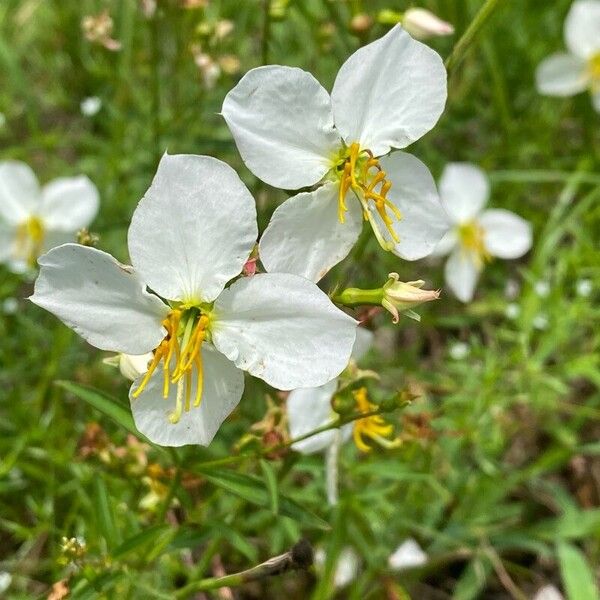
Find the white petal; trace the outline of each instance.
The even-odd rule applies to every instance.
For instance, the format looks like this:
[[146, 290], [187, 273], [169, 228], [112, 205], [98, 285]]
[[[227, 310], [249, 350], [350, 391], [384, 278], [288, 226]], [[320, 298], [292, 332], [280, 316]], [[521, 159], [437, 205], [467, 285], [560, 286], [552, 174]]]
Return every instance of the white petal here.
[[445, 267], [445, 279], [448, 286], [459, 300], [466, 303], [472, 300], [479, 275], [481, 269], [473, 258], [459, 247], [454, 250], [447, 261]]
[[[290, 435], [294, 439], [331, 422], [337, 420], [337, 415], [332, 411], [331, 400], [337, 388], [337, 378], [322, 386], [310, 388], [302, 388], [291, 391], [286, 401]], [[309, 454], [324, 450], [332, 443], [336, 433], [336, 430], [328, 430], [292, 445], [293, 449], [304, 454]]]
[[[203, 381], [202, 400], [199, 407], [191, 406], [189, 412], [183, 411], [178, 423], [171, 423], [168, 416], [174, 412], [176, 406], [177, 386], [171, 384], [169, 397], [165, 400], [162, 395], [163, 375], [161, 370], [157, 371], [150, 380], [147, 386], [138, 398], [132, 398], [132, 392], [137, 388], [139, 381], [132, 386], [130, 393], [130, 404], [137, 429], [156, 445], [177, 447], [189, 444], [209, 445], [223, 422], [239, 403], [244, 387], [244, 374], [221, 354], [217, 352], [208, 344], [204, 344], [202, 348], [203, 371], [204, 375]], [[194, 375], [190, 398], [195, 398], [197, 380]]]
[[354, 197], [348, 196], [348, 210], [345, 214], [345, 222], [341, 224], [338, 218], [338, 184], [331, 182], [311, 192], [302, 193], [290, 198], [276, 209], [267, 228], [261, 238], [259, 246], [261, 261], [267, 271], [289, 273], [300, 275], [315, 282], [320, 280], [330, 269], [346, 257], [359, 236], [363, 222], [361, 205]]
[[231, 131], [244, 162], [255, 175], [270, 185], [286, 189], [296, 189], [314, 184], [320, 180], [331, 167], [331, 161], [341, 144], [340, 136], [334, 129], [330, 98], [327, 92], [311, 74], [298, 68], [279, 66], [266, 66], [250, 70], [227, 95], [223, 104], [222, 113]]
[[2, 263], [9, 260], [13, 253], [15, 238], [15, 229], [0, 219], [0, 263]]
[[233, 169], [219, 160], [205, 156], [164, 154], [152, 183], [133, 215], [128, 237], [130, 254], [133, 265], [151, 289], [166, 299], [196, 302], [210, 302], [221, 292], [227, 282], [240, 273], [256, 241], [257, 231], [255, 202], [247, 189]]
[[537, 591], [532, 600], [564, 600], [563, 596], [558, 589], [554, 586], [549, 584], [544, 586]]
[[442, 238], [438, 243], [432, 253], [432, 256], [444, 256], [450, 253], [455, 246], [458, 242], [458, 238], [456, 229], [452, 228], [447, 231]]
[[215, 320], [211, 330], [214, 345], [239, 367], [264, 380], [273, 387], [284, 390], [322, 385], [337, 376], [348, 364], [355, 337], [356, 321], [335, 307], [327, 296], [313, 283], [299, 276], [288, 274], [265, 273], [238, 280], [217, 299], [214, 306]]
[[62, 231], [73, 232], [89, 225], [97, 214], [99, 207], [99, 194], [97, 188], [88, 177], [84, 176], [57, 179], [44, 186], [42, 192], [42, 200], [40, 208], [40, 215], [43, 219], [45, 225], [48, 229]]
[[576, 0], [572, 5], [566, 19], [564, 29], [565, 40], [568, 47], [572, 53], [582, 58], [587, 59], [600, 51], [600, 2], [597, 0]]
[[373, 332], [363, 327], [358, 327], [356, 331], [356, 337], [351, 356], [353, 360], [358, 361], [367, 353], [373, 344], [374, 336]]
[[37, 210], [40, 200], [40, 189], [36, 176], [28, 165], [19, 161], [1, 161], [0, 166], [0, 217], [10, 223], [17, 224], [26, 219]]
[[418, 543], [413, 538], [409, 538], [400, 545], [388, 559], [389, 567], [395, 570], [399, 570], [421, 566], [425, 565], [428, 560], [428, 556], [422, 549]]
[[[406, 260], [416, 260], [431, 254], [448, 228], [448, 218], [442, 207], [433, 178], [429, 170], [420, 160], [409, 154], [402, 152], [395, 152], [379, 161], [391, 182], [392, 186], [387, 196], [401, 212], [403, 218], [399, 221], [394, 220], [394, 229], [400, 240], [392, 249], [393, 253]], [[377, 215], [376, 217], [386, 240], [391, 241], [391, 237]]]
[[586, 65], [585, 61], [578, 57], [571, 54], [560, 53], [551, 55], [539, 64], [536, 70], [536, 86], [539, 93], [544, 95], [564, 97], [571, 96], [583, 91], [589, 86], [589, 77], [586, 70]]
[[595, 110], [595, 111], [600, 113], [600, 89], [597, 91], [592, 91], [592, 104]]
[[40, 273], [36, 281], [34, 293], [29, 300], [51, 312], [90, 343], [100, 349], [131, 354], [142, 354], [154, 349], [166, 333], [161, 323], [168, 310], [167, 306], [156, 297], [145, 292], [143, 285], [131, 269], [120, 264], [111, 255], [96, 249], [75, 244], [65, 244], [50, 251], [39, 259]]
[[398, 25], [382, 38], [357, 50], [342, 66], [337, 76], [332, 93], [332, 101], [335, 125], [348, 143], [358, 141], [362, 148], [368, 148], [377, 156], [385, 154], [392, 148], [403, 148], [421, 137], [435, 125], [443, 111], [446, 100], [446, 72], [440, 56], [434, 50], [415, 40]]
[[491, 209], [486, 211], [479, 217], [478, 221], [484, 231], [484, 243], [486, 248], [492, 256], [505, 259], [512, 259], [522, 257], [532, 246], [532, 229], [530, 223], [512, 212], [502, 209]]
[[478, 214], [489, 199], [490, 191], [489, 179], [483, 170], [473, 164], [467, 163], [449, 163], [445, 167], [439, 182], [441, 202], [452, 222], [461, 224], [470, 221]]

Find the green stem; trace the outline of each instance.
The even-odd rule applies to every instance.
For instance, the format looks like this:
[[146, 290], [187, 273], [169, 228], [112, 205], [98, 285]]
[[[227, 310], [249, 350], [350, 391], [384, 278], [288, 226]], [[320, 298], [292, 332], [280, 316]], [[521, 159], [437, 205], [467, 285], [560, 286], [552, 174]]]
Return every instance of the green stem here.
[[450, 55], [445, 62], [445, 66], [450, 73], [461, 61], [477, 35], [486, 22], [502, 0], [486, 0], [486, 1], [461, 37], [455, 45]]
[[268, 64], [269, 60], [269, 40], [271, 27], [270, 10], [270, 0], [263, 0], [263, 25], [262, 29], [261, 52], [261, 63], [263, 66]]

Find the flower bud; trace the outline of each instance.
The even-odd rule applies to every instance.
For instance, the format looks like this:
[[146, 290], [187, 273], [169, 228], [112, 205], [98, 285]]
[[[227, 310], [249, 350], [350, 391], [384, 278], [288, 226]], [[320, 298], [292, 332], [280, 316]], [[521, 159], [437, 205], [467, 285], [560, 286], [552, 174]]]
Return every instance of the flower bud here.
[[361, 13], [352, 17], [350, 24], [350, 30], [355, 34], [360, 35], [364, 34], [370, 30], [374, 23], [373, 18], [369, 15], [365, 13]]
[[399, 313], [403, 311], [408, 311], [407, 316], [420, 321], [420, 316], [410, 310], [422, 303], [438, 299], [440, 295], [440, 291], [421, 289], [425, 283], [421, 280], [408, 282], [399, 281], [399, 275], [396, 273], [389, 273], [389, 280], [383, 285], [383, 295], [382, 306], [392, 314], [394, 323], [399, 322]]
[[104, 359], [103, 362], [108, 365], [118, 367], [122, 375], [126, 378], [133, 381], [148, 371], [148, 365], [153, 358], [153, 353], [148, 353], [141, 355], [130, 355], [121, 353], [114, 356]]
[[442, 20], [430, 11], [420, 8], [409, 8], [404, 14], [402, 21], [402, 25], [407, 32], [417, 39], [425, 39], [431, 37], [450, 35], [454, 33], [454, 27], [449, 23]]
[[354, 411], [355, 405], [355, 401], [351, 391], [347, 390], [345, 392], [339, 393], [334, 395], [331, 401], [332, 410], [339, 415], [343, 416], [350, 414]]

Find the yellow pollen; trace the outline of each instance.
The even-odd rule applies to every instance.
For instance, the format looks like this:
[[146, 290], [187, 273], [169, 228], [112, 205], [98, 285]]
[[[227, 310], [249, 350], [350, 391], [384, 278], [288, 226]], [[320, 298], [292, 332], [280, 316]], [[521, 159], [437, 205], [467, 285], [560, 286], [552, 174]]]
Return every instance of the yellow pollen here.
[[600, 51], [591, 57], [588, 61], [588, 71], [590, 75], [591, 81], [591, 88], [594, 93], [600, 90]]
[[394, 229], [394, 218], [398, 221], [402, 218], [401, 211], [386, 197], [392, 185], [386, 178], [386, 173], [382, 169], [379, 162], [368, 149], [361, 149], [359, 143], [353, 142], [334, 167], [340, 181], [338, 199], [338, 216], [340, 223], [344, 223], [347, 209], [346, 200], [347, 193], [351, 189], [361, 202], [364, 218], [370, 221], [379, 242], [385, 250], [390, 250], [390, 243], [384, 239], [379, 230], [379, 226], [373, 217], [369, 203], [371, 202], [385, 226], [394, 243], [399, 243], [399, 238]]
[[27, 262], [30, 266], [34, 266], [38, 257], [42, 252], [45, 233], [43, 222], [38, 216], [32, 216], [17, 227], [14, 254], [15, 258]]
[[[402, 442], [398, 439], [389, 439], [393, 433], [393, 426], [389, 424], [379, 415], [374, 415], [355, 421], [353, 429], [353, 439], [358, 449], [363, 452], [370, 452], [373, 448], [365, 442], [365, 438], [370, 440], [387, 449], [398, 447]], [[377, 409], [377, 406], [371, 403], [368, 398], [367, 390], [364, 386], [353, 392], [356, 403], [357, 411], [361, 413], [368, 413]]]
[[484, 239], [484, 230], [479, 224], [474, 221], [470, 221], [459, 226], [458, 230], [458, 234], [461, 246], [463, 250], [472, 260], [477, 266], [481, 266], [486, 262], [491, 261], [491, 256], [485, 246]]
[[[172, 423], [177, 423], [183, 411], [188, 412], [192, 406], [197, 407], [201, 405], [203, 386], [203, 368], [201, 348], [206, 338], [209, 318], [201, 313], [196, 307], [185, 309], [173, 309], [163, 321], [167, 333], [154, 352], [154, 356], [139, 386], [132, 395], [135, 399], [141, 395], [162, 360], [163, 382], [163, 397], [168, 399], [171, 385], [177, 385], [176, 408], [169, 418]], [[196, 389], [192, 403], [193, 376], [195, 371], [196, 377]]]

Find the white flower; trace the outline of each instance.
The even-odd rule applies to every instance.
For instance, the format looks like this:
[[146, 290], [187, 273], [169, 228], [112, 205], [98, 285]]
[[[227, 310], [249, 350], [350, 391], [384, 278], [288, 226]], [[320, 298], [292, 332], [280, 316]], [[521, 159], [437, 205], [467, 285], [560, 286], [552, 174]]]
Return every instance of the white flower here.
[[549, 282], [544, 280], [540, 280], [535, 282], [534, 286], [534, 290], [536, 294], [541, 298], [545, 298], [549, 296], [551, 290]]
[[457, 298], [463, 302], [469, 302], [473, 297], [478, 277], [485, 263], [493, 257], [513, 259], [523, 256], [532, 246], [532, 234], [530, 224], [512, 212], [502, 209], [491, 209], [481, 212], [489, 197], [489, 182], [484, 172], [474, 165], [467, 163], [450, 163], [445, 168], [440, 181], [440, 194], [443, 205], [451, 222], [451, 228], [440, 242], [434, 253], [438, 255], [451, 254], [445, 266], [445, 278], [446, 282]]
[[532, 600], [565, 600], [560, 592], [555, 586], [551, 585], [545, 585], [537, 591]]
[[510, 303], [506, 306], [505, 311], [506, 318], [513, 319], [513, 320], [519, 317], [521, 310], [519, 305], [515, 303]]
[[387, 156], [391, 149], [406, 147], [429, 131], [439, 119], [446, 101], [446, 73], [440, 56], [430, 48], [414, 40], [399, 25], [382, 38], [356, 51], [340, 68], [330, 96], [311, 74], [301, 69], [281, 66], [266, 66], [250, 70], [225, 98], [222, 111], [244, 161], [253, 174], [272, 186], [294, 190], [319, 184], [317, 189], [297, 194], [278, 207], [260, 241], [260, 257], [267, 271], [291, 272], [317, 281], [346, 256], [359, 236], [364, 218], [369, 221], [382, 247], [405, 259], [414, 260], [429, 255], [445, 231], [447, 224], [440, 206], [435, 184], [427, 167], [413, 156], [400, 152]]
[[41, 188], [34, 173], [26, 164], [16, 161], [0, 161], [0, 262], [5, 262], [14, 272], [23, 272], [34, 265], [38, 256], [44, 252], [71, 239], [78, 230], [89, 225], [98, 212], [99, 198], [98, 191], [92, 182], [85, 176], [55, 179]]
[[12, 577], [10, 573], [5, 571], [0, 571], [0, 594], [4, 593], [10, 586], [12, 582]]
[[534, 328], [539, 330], [543, 330], [547, 329], [549, 322], [548, 318], [545, 314], [541, 313], [533, 318], [532, 324]]
[[577, 294], [581, 297], [589, 297], [593, 289], [593, 285], [591, 279], [581, 279], [576, 282], [576, 290]]
[[442, 20], [429, 10], [415, 7], [416, 8], [409, 8], [404, 14], [402, 20], [403, 27], [414, 37], [418, 39], [424, 39], [435, 36], [446, 36], [454, 33], [454, 27], [449, 23]]
[[600, 0], [576, 0], [572, 5], [564, 25], [564, 33], [565, 43], [569, 51], [568, 53], [556, 53], [545, 59], [538, 67], [536, 73], [536, 82], [539, 93], [551, 96], [566, 97], [575, 95], [588, 89], [591, 93], [593, 105], [596, 111], [600, 112]]
[[87, 97], [81, 101], [80, 106], [81, 113], [85, 116], [90, 117], [95, 116], [99, 112], [102, 107], [102, 99], [96, 96], [90, 96], [92, 97]]
[[414, 539], [408, 538], [400, 545], [388, 559], [389, 567], [395, 570], [400, 570], [422, 566], [426, 564], [428, 560], [428, 556]]
[[[290, 435], [292, 439], [299, 437], [336, 420], [338, 416], [332, 409], [331, 402], [338, 386], [338, 377], [321, 386], [293, 390], [287, 397], [287, 410]], [[292, 445], [293, 449], [304, 454], [310, 454], [326, 450], [333, 442], [337, 432], [334, 428], [317, 434]], [[374, 335], [367, 329], [360, 327], [356, 331], [356, 338], [352, 352], [352, 359], [358, 361], [371, 347]], [[342, 441], [347, 441], [352, 434], [353, 424], [349, 422], [340, 429]]]
[[450, 346], [449, 353], [451, 358], [455, 360], [461, 360], [465, 358], [469, 355], [470, 351], [470, 347], [467, 343], [461, 342], [456, 342]]
[[133, 267], [122, 266], [110, 255], [93, 248], [66, 243], [40, 258], [41, 269], [31, 300], [60, 318], [90, 343], [103, 350], [139, 355], [154, 350], [154, 357], [145, 375], [135, 380], [129, 395], [136, 427], [151, 440], [162, 445], [209, 444], [221, 424], [239, 402], [244, 386], [243, 369], [281, 390], [321, 385], [338, 375], [347, 364], [354, 341], [356, 322], [337, 308], [316, 285], [303, 278], [287, 274], [261, 274], [237, 280], [225, 290], [225, 285], [240, 273], [255, 243], [257, 233], [255, 201], [232, 168], [213, 158], [187, 155], [163, 156], [151, 186], [134, 212], [128, 235], [129, 252]]
[[[338, 557], [335, 568], [333, 584], [335, 588], [341, 588], [346, 586], [352, 582], [357, 577], [361, 560], [355, 550], [351, 547], [347, 546], [342, 549]], [[318, 569], [323, 569], [326, 559], [326, 552], [320, 547], [315, 554], [315, 562]]]
[[2, 303], [2, 310], [5, 315], [11, 315], [15, 314], [18, 310], [19, 306], [18, 300], [13, 297], [6, 297]]

